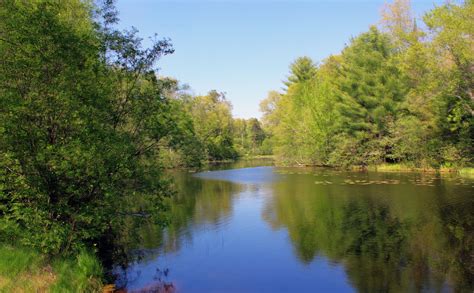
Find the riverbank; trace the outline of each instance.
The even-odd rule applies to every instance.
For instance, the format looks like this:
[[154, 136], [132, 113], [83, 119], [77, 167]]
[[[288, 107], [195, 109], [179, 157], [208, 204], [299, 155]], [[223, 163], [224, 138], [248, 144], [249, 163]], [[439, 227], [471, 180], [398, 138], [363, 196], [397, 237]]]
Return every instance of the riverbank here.
[[381, 164], [365, 166], [352, 166], [345, 168], [339, 166], [325, 165], [303, 164], [295, 164], [291, 165], [283, 164], [276, 159], [272, 156], [265, 156], [268, 158], [274, 160], [276, 166], [306, 167], [315, 167], [330, 168], [341, 169], [339, 168], [347, 169], [355, 171], [364, 171], [387, 172], [413, 172], [430, 173], [457, 174], [461, 176], [470, 178], [474, 178], [474, 167], [465, 167], [461, 168], [449, 167], [442, 167], [438, 168], [430, 167], [416, 167], [412, 165], [404, 164], [389, 164], [385, 163]]
[[470, 167], [458, 168], [448, 168], [444, 167], [438, 168], [434, 168], [426, 167], [422, 168], [401, 164], [379, 164], [381, 165], [368, 166], [367, 169], [371, 171], [386, 172], [412, 172], [435, 173], [449, 173], [458, 174], [465, 177], [474, 177], [474, 168]]
[[8, 244], [1, 244], [0, 251], [0, 292], [99, 292], [103, 286], [102, 281], [103, 271], [100, 263], [94, 254], [87, 252], [83, 252], [74, 257], [68, 258], [58, 258], [50, 259], [38, 252], [28, 248], [14, 247]]

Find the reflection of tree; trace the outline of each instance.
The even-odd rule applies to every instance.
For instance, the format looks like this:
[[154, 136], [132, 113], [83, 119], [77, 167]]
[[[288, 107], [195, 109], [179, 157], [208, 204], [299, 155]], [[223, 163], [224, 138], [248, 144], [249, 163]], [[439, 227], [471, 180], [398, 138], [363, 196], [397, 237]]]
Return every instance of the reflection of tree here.
[[[130, 251], [137, 248], [149, 250], [149, 254], [139, 256], [141, 257], [154, 258], [157, 253], [178, 251], [183, 243], [192, 241], [192, 231], [196, 230], [196, 227], [201, 227], [207, 225], [215, 225], [231, 215], [232, 209], [232, 199], [235, 194], [239, 192], [242, 187], [238, 185], [225, 181], [204, 180], [190, 176], [189, 174], [178, 174], [173, 177], [177, 191], [171, 200], [170, 207], [168, 214], [168, 224], [165, 228], [150, 221], [135, 221], [128, 227], [123, 228], [127, 230], [121, 236], [122, 243], [127, 238], [128, 248], [126, 249]], [[159, 247], [159, 252], [155, 249]]]
[[[187, 242], [192, 242], [193, 232], [207, 225], [215, 226], [231, 215], [233, 197], [242, 190], [242, 186], [226, 181], [203, 180], [184, 173], [177, 173], [172, 176], [176, 191], [175, 195], [170, 199], [167, 226], [164, 227], [147, 218], [131, 218], [125, 221], [121, 235], [112, 241], [115, 253], [107, 258], [114, 260], [114, 265], [121, 265], [122, 268], [115, 267], [116, 283], [124, 288], [136, 272], [132, 270], [130, 275], [126, 268], [131, 263], [138, 260], [141, 262], [154, 259], [161, 253], [178, 251]], [[159, 279], [148, 287], [144, 288], [144, 292], [169, 292], [159, 290], [174, 289], [172, 283]], [[134, 202], [130, 202], [131, 205], [141, 205], [146, 204], [136, 197]], [[166, 268], [157, 268], [158, 272], [162, 269], [165, 273]]]
[[[166, 251], [175, 251], [179, 249], [185, 237], [189, 242], [192, 239], [191, 230], [204, 225], [215, 225], [224, 219], [230, 216], [232, 209], [232, 202], [233, 196], [241, 190], [241, 186], [225, 181], [204, 180], [187, 175], [175, 176], [178, 192], [172, 203], [169, 226], [164, 231], [163, 249]], [[157, 247], [156, 243], [150, 243], [150, 247]]]
[[[269, 200], [262, 216], [273, 228], [286, 228], [294, 246], [296, 255], [303, 263], [309, 263], [318, 255], [322, 255], [335, 262], [343, 264], [354, 287], [363, 292], [382, 291], [419, 291], [425, 289], [440, 289], [447, 283], [460, 290], [473, 287], [473, 216], [473, 205], [466, 204], [465, 199], [458, 205], [435, 201], [441, 195], [452, 194], [452, 190], [440, 189], [436, 191], [407, 185], [378, 188], [371, 186], [314, 185], [315, 176], [307, 176], [295, 175], [273, 185], [273, 197]], [[339, 178], [323, 177], [331, 183]], [[405, 211], [402, 206], [412, 206]], [[417, 213], [412, 212], [417, 208]]]
[[439, 251], [444, 264], [443, 268], [448, 274], [456, 286], [457, 291], [461, 291], [464, 288], [474, 288], [474, 199], [469, 202], [459, 202], [452, 204], [442, 205], [439, 210], [441, 224], [446, 237], [444, 250]]
[[[224, 181], [203, 180], [186, 174], [178, 174], [173, 177], [177, 192], [170, 200], [168, 216], [168, 225], [164, 227], [147, 218], [130, 218], [125, 221], [122, 229], [122, 233], [113, 239], [106, 239], [111, 248], [104, 257], [112, 261], [115, 266], [119, 265], [121, 268], [115, 267], [114, 276], [107, 276], [112, 279], [117, 278], [116, 282], [119, 287], [125, 287], [136, 272], [131, 271], [131, 276], [126, 269], [129, 264], [137, 260], [141, 262], [154, 259], [163, 252], [174, 252], [179, 250], [184, 243], [192, 241], [193, 233], [197, 227], [208, 225], [216, 225], [232, 213], [232, 198], [243, 187]], [[146, 288], [144, 292], [168, 292], [159, 290], [166, 288], [173, 288], [173, 284], [158, 280]], [[131, 205], [140, 205], [145, 204], [137, 197]], [[112, 262], [106, 266], [112, 268]]]
[[404, 226], [395, 218], [391, 216], [387, 207], [383, 206], [373, 206], [371, 202], [363, 201], [350, 201], [343, 209], [343, 224], [341, 230], [344, 234], [340, 252], [347, 256], [346, 261], [346, 268], [355, 287], [364, 292], [385, 291], [399, 290], [400, 281], [402, 277], [400, 267], [405, 260], [402, 258], [406, 249], [407, 231]]

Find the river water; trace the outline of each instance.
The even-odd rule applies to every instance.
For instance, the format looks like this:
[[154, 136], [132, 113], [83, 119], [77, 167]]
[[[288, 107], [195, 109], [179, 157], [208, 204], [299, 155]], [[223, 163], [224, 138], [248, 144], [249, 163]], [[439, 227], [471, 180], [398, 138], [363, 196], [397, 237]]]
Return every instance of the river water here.
[[[125, 287], [130, 291], [225, 292], [415, 292], [423, 291], [472, 292], [474, 287], [474, 181], [453, 175], [409, 173], [346, 172], [326, 169], [300, 168], [280, 168], [269, 166], [246, 167], [248, 162], [236, 166], [229, 165], [197, 174], [176, 171], [173, 175], [178, 192], [172, 203], [169, 226], [164, 229], [151, 224], [141, 226], [139, 236], [129, 254], [137, 256], [131, 259], [127, 268], [116, 268], [117, 285]], [[259, 162], [252, 165], [266, 165]]]

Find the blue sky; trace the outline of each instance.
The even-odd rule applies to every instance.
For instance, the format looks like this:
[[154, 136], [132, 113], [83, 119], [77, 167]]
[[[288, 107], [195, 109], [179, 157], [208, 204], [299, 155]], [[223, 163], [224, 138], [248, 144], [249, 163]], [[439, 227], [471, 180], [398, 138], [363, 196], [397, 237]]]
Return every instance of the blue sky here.
[[[307, 55], [317, 62], [332, 54], [337, 54], [351, 38], [368, 29], [370, 25], [378, 23], [383, 0], [362, 1], [354, 0], [317, 1], [247, 0], [198, 1], [194, 0], [169, 1], [159, 0], [117, 0], [117, 7], [120, 13], [120, 28], [136, 27], [145, 40], [156, 33], [161, 37], [170, 38], [176, 51], [173, 55], [163, 57], [158, 64], [159, 74], [176, 78], [181, 82], [189, 85], [195, 94], [204, 94], [213, 89], [224, 92], [233, 105], [233, 114], [237, 117], [248, 118], [261, 116], [258, 105], [261, 100], [265, 98], [269, 90], [279, 90], [288, 72], [288, 66], [296, 57]], [[439, 0], [412, 0], [414, 11], [418, 16], [442, 2]]]

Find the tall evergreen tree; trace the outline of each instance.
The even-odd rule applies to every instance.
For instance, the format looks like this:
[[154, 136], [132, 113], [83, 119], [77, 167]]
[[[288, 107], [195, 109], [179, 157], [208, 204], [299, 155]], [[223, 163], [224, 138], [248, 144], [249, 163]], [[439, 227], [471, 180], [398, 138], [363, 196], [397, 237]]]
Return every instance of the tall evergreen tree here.
[[395, 120], [399, 110], [400, 103], [405, 99], [406, 87], [402, 76], [392, 59], [394, 50], [387, 35], [383, 34], [376, 27], [371, 27], [368, 33], [364, 33], [352, 40], [350, 45], [343, 50], [341, 65], [338, 72], [337, 84], [339, 101], [338, 108], [340, 115], [339, 125], [340, 132], [356, 142], [357, 146], [357, 153], [349, 154], [360, 159], [359, 163], [365, 164], [369, 162], [379, 162], [386, 159], [386, 154], [390, 152], [389, 146], [384, 139], [387, 134], [389, 125]]
[[304, 56], [305, 57], [300, 57], [295, 60], [290, 66], [290, 74], [284, 84], [288, 87], [295, 83], [299, 83], [310, 80], [316, 76], [317, 68], [313, 61], [310, 57]]

